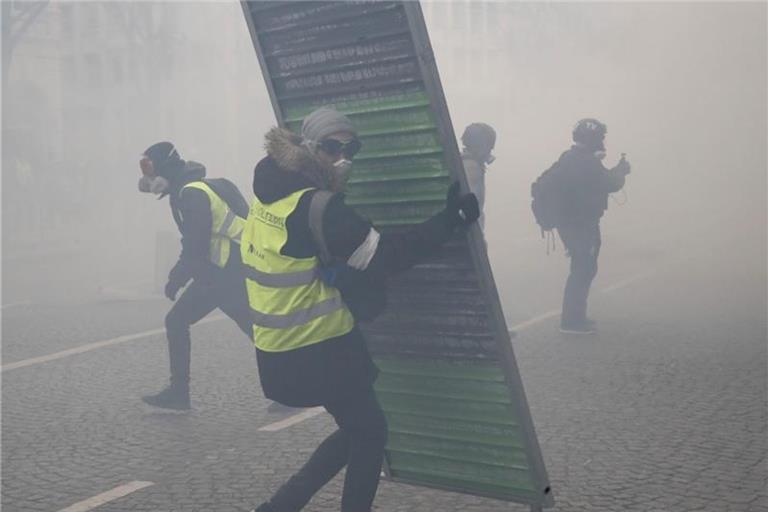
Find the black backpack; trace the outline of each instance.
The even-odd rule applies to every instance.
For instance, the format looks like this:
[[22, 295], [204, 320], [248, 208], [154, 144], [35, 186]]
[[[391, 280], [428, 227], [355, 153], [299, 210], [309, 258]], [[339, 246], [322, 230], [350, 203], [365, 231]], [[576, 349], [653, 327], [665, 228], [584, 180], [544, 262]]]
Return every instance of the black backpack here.
[[553, 164], [550, 168], [543, 172], [531, 186], [531, 190], [532, 202], [531, 206], [536, 221], [542, 231], [542, 235], [547, 231], [551, 231], [558, 225], [560, 218], [560, 207], [562, 203], [562, 187], [559, 170], [560, 166], [558, 161]]
[[234, 183], [225, 178], [214, 178], [212, 179], [203, 179], [202, 181], [210, 186], [213, 191], [223, 200], [236, 215], [245, 219], [248, 217], [249, 209], [247, 201]]

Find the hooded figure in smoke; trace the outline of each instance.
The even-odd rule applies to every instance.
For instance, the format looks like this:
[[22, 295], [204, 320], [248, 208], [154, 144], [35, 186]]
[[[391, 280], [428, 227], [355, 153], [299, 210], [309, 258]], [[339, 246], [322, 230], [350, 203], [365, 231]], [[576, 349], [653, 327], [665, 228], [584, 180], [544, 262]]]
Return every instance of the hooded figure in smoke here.
[[170, 372], [170, 385], [158, 394], [143, 397], [144, 402], [154, 406], [175, 409], [188, 409], [190, 405], [189, 385], [191, 344], [190, 339], [190, 327], [218, 307], [237, 323], [248, 337], [252, 337], [252, 328], [242, 273], [239, 240], [248, 210], [246, 201], [233, 183], [225, 179], [205, 179], [206, 169], [199, 163], [183, 160], [171, 142], [161, 142], [148, 147], [140, 161], [142, 176], [139, 181], [139, 191], [157, 194], [161, 197], [169, 196], [172, 215], [182, 235], [182, 249], [178, 260], [170, 272], [164, 293], [172, 302], [181, 288], [192, 281], [172, 307], [165, 320], [169, 350]]
[[[256, 510], [260, 512], [300, 510], [321, 487], [347, 466], [341, 510], [363, 512], [370, 510], [377, 489], [387, 434], [386, 420], [373, 392], [373, 384], [378, 372], [370, 356], [363, 336], [357, 325], [361, 314], [358, 302], [384, 307], [375, 297], [383, 292], [385, 277], [409, 268], [448, 240], [457, 227], [475, 222], [479, 214], [476, 198], [471, 194], [459, 194], [458, 185], [451, 186], [444, 211], [405, 232], [382, 233], [348, 206], [341, 191], [350, 174], [352, 161], [362, 146], [351, 120], [331, 108], [322, 108], [305, 117], [300, 135], [275, 127], [266, 136], [267, 156], [256, 165], [253, 183], [254, 199], [242, 237], [242, 255], [246, 269], [248, 294], [254, 321], [254, 335], [262, 387], [267, 397], [290, 406], [325, 406], [340, 428], [321, 444], [304, 467]], [[362, 311], [370, 317], [377, 312]], [[341, 270], [329, 274], [328, 268]]]
[[607, 208], [609, 194], [621, 190], [630, 171], [630, 165], [623, 156], [616, 166], [609, 170], [601, 163], [606, 154], [604, 141], [607, 131], [606, 125], [595, 119], [588, 118], [577, 122], [572, 134], [574, 145], [562, 155], [552, 168], [559, 192], [558, 218], [556, 227], [571, 260], [569, 276], [565, 287], [561, 319], [561, 331], [568, 333], [591, 333], [595, 331], [595, 322], [587, 317], [587, 301], [591, 284], [597, 273], [597, 263], [601, 245], [600, 220]]
[[467, 126], [461, 138], [463, 146], [462, 160], [470, 191], [475, 194], [478, 200], [481, 215], [479, 221], [480, 227], [484, 229], [485, 177], [487, 168], [495, 159], [492, 153], [496, 140], [496, 132], [490, 125], [483, 123], [474, 123]]

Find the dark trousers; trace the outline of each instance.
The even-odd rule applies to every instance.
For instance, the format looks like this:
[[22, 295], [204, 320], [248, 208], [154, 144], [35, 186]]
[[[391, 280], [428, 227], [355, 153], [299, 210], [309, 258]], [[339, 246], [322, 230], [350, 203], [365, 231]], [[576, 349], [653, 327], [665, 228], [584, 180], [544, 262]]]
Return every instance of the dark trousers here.
[[235, 271], [219, 271], [209, 285], [194, 281], [189, 285], [177, 300], [165, 318], [165, 323], [168, 342], [171, 379], [171, 385], [185, 387], [189, 385], [191, 347], [190, 327], [218, 307], [231, 318], [250, 339], [252, 335], [252, 327], [244, 278]]
[[339, 428], [322, 442], [304, 466], [279, 489], [269, 502], [270, 510], [277, 512], [293, 512], [301, 510], [316, 492], [335, 476], [343, 467], [347, 465], [341, 505], [341, 512], [365, 512], [370, 511], [378, 486], [387, 436], [386, 420], [371, 387], [354, 397], [323, 405], [334, 418]]
[[591, 284], [597, 273], [598, 267], [597, 263], [601, 245], [601, 237], [599, 224], [596, 224], [558, 227], [558, 232], [570, 258], [570, 273], [567, 280], [564, 293], [561, 318], [561, 325], [566, 326], [579, 325], [587, 319], [587, 303]]

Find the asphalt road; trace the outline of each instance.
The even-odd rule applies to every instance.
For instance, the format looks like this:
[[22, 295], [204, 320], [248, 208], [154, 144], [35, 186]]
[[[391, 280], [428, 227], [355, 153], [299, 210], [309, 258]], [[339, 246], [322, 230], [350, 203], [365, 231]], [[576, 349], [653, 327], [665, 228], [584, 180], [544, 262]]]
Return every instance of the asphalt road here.
[[[705, 251], [672, 258], [667, 255], [622, 257], [607, 247], [592, 301], [592, 313], [601, 327], [597, 337], [566, 337], [557, 332], [557, 317], [545, 314], [557, 306], [566, 264], [560, 255], [543, 261], [541, 254], [522, 255], [520, 265], [536, 271], [496, 273], [510, 326], [526, 322], [513, 343], [559, 511], [718, 512], [755, 512], [768, 510], [766, 491], [767, 404], [765, 263], [744, 252], [725, 257]], [[32, 359], [107, 340], [161, 328], [168, 301], [137, 291], [114, 291], [80, 297], [4, 302], [2, 313], [2, 364], [31, 363], [2, 372], [2, 507], [4, 511], [58, 511], [113, 490], [96, 511], [249, 511], [286, 479], [333, 427], [329, 416], [320, 413], [277, 431], [260, 431], [261, 427], [289, 418], [294, 412], [270, 413], [259, 388], [253, 347], [229, 320], [214, 320], [193, 329], [193, 411], [186, 413], [161, 412], [144, 405], [138, 397], [162, 388], [167, 377], [166, 348], [161, 332], [46, 361]], [[374, 504], [379, 511], [525, 511], [525, 506], [384, 482]], [[337, 478], [311, 501], [308, 511], [338, 511], [341, 479]], [[97, 504], [93, 501], [67, 511], [88, 510]], [[148, 482], [132, 488], [119, 487], [134, 482]]]

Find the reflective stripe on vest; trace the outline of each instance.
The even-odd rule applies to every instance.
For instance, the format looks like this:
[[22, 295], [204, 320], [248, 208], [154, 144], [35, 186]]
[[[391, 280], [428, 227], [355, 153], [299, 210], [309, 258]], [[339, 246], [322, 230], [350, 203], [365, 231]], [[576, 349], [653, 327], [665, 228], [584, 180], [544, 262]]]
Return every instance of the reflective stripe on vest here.
[[309, 285], [318, 278], [319, 270], [318, 268], [302, 271], [274, 274], [259, 271], [252, 267], [246, 265], [245, 272], [247, 278], [254, 281], [263, 286], [275, 288], [289, 288], [304, 285]]
[[186, 184], [182, 189], [195, 188], [205, 192], [209, 199], [212, 218], [212, 233], [210, 245], [210, 259], [216, 266], [224, 268], [229, 258], [231, 247], [231, 241], [239, 243], [245, 222], [242, 218], [237, 216], [229, 207], [226, 202], [217, 195], [209, 185], [201, 181], [197, 181]]
[[[228, 237], [228, 231], [237, 217], [237, 216], [232, 210], [228, 208], [226, 216], [222, 225], [216, 232], [221, 236]], [[242, 230], [242, 226], [237, 233], [234, 238], [235, 240], [239, 241], [241, 236]]]
[[308, 323], [313, 320], [326, 315], [342, 308], [343, 304], [341, 297], [332, 297], [328, 299], [308, 308], [295, 311], [291, 313], [282, 315], [272, 314], [266, 314], [252, 309], [252, 318], [255, 323], [265, 327], [279, 329], [284, 329], [292, 327], [298, 327]]
[[296, 258], [283, 255], [281, 251], [288, 239], [287, 218], [296, 208], [303, 194], [312, 189], [302, 189], [272, 204], [263, 204], [256, 198], [251, 206], [241, 240], [241, 256], [245, 267], [246, 283], [253, 324], [254, 343], [259, 349], [269, 352], [281, 352], [296, 349], [324, 341], [348, 333], [354, 326], [353, 318], [343, 301], [338, 290], [325, 284], [320, 275], [320, 263], [318, 257]]

